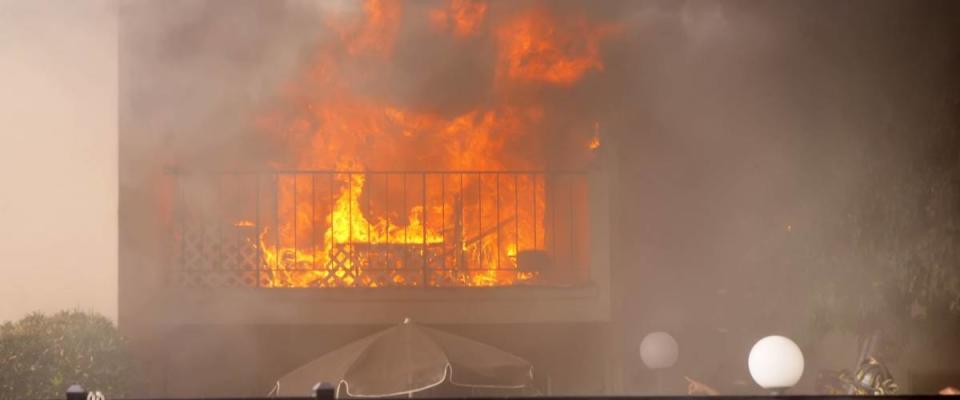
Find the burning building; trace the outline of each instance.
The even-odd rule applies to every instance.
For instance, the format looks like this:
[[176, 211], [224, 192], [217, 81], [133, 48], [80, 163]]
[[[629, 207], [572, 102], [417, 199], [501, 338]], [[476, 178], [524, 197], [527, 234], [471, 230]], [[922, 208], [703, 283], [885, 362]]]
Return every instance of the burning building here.
[[[565, 97], [605, 69], [600, 47], [617, 33], [617, 26], [603, 19], [537, 3], [497, 4], [467, 0], [420, 3], [369, 0], [359, 3], [206, 2], [188, 9], [160, 12], [151, 5], [127, 6], [122, 12], [122, 35], [121, 90], [128, 97], [121, 121], [121, 255], [121, 322], [148, 364], [151, 393], [169, 395], [253, 394], [268, 390], [273, 380], [299, 364], [371, 331], [407, 318], [448, 329], [526, 356], [537, 370], [536, 382], [542, 391], [559, 394], [607, 392], [617, 384], [610, 355], [611, 293], [609, 184], [611, 169], [598, 117], [586, 106], [571, 116], [551, 96]], [[217, 93], [222, 104], [173, 114], [138, 86], [137, 74], [154, 69], [140, 46], [154, 44], [158, 61], [178, 54], [211, 53], [217, 61], [185, 58], [178, 61], [191, 78], [164, 71], [168, 79]], [[301, 44], [285, 69], [278, 67], [270, 52], [286, 39]], [[262, 27], [236, 37], [218, 30], [255, 16]], [[158, 20], [154, 11], [177, 20], [161, 29], [146, 28], [137, 21]], [[183, 43], [175, 37], [203, 29], [207, 42]], [[409, 81], [434, 76], [444, 71], [444, 82], [413, 85]], [[171, 96], [191, 92], [191, 88], [170, 89]], [[226, 74], [214, 63], [226, 63], [234, 73]]]
[[[652, 331], [670, 331], [682, 350], [664, 392], [685, 393], [685, 376], [716, 385], [722, 393], [757, 393], [744, 361], [753, 343], [774, 332], [796, 339], [810, 365], [795, 393], [815, 393], [816, 369], [849, 369], [858, 329], [893, 324], [890, 331], [942, 334], [936, 339], [911, 339], [910, 360], [890, 363], [896, 380], [955, 375], [955, 326], [936, 331], [917, 325], [956, 315], [956, 280], [937, 278], [955, 270], [955, 129], [955, 78], [955, 6], [918, 7], [903, 2], [847, 2], [829, 6], [795, 2], [482, 1], [468, 0], [391, 1], [209, 0], [176, 2], [121, 2], [119, 80], [120, 243], [119, 324], [145, 366], [148, 394], [205, 396], [265, 394], [278, 378], [310, 360], [405, 318], [500, 348], [531, 362], [537, 389], [549, 394], [651, 393], [656, 380], [637, 355], [639, 338]], [[925, 182], [917, 167], [947, 170]], [[929, 242], [946, 249], [930, 259]]]

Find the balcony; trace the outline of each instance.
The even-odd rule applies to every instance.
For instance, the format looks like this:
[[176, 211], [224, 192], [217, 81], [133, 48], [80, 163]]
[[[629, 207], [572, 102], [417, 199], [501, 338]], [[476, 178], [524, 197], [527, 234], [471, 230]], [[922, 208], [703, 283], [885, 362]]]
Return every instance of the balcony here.
[[169, 282], [178, 287], [312, 288], [384, 288], [389, 287], [430, 288], [526, 286], [572, 287], [589, 283], [587, 174], [582, 172], [518, 171], [391, 172], [321, 171], [177, 174], [176, 224], [173, 236], [174, 267]]

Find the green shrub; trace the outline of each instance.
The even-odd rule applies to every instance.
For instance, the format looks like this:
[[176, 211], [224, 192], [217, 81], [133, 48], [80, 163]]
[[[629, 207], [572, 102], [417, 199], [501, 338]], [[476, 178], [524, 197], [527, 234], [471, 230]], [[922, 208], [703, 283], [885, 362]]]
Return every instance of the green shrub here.
[[8, 322], [0, 326], [0, 399], [34, 399], [63, 398], [65, 390], [69, 385], [77, 383], [89, 390], [99, 390], [112, 398], [124, 396], [130, 390], [135, 374], [133, 361], [126, 350], [124, 341], [112, 322], [101, 315], [76, 311], [63, 311], [51, 316], [38, 313], [31, 314], [16, 322]]

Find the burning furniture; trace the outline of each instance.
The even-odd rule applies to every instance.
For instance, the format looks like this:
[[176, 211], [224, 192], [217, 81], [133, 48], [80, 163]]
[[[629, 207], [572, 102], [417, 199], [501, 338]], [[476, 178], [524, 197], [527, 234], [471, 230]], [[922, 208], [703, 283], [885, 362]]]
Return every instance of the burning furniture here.
[[571, 172], [516, 171], [398, 172], [285, 171], [268, 173], [178, 175], [177, 229], [173, 246], [177, 268], [172, 272], [175, 284], [186, 287], [334, 288], [424, 287], [487, 287], [520, 285], [575, 286], [588, 283], [588, 222], [586, 173]]

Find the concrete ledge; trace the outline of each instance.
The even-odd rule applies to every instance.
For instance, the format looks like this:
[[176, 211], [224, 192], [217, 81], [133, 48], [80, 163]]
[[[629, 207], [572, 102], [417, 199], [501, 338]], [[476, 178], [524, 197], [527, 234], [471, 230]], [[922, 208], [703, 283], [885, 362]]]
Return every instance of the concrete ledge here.
[[594, 285], [571, 288], [553, 288], [528, 286], [487, 288], [452, 288], [302, 289], [170, 289], [154, 300], [158, 311], [156, 323], [173, 325], [192, 324], [382, 324], [395, 323], [407, 317], [426, 323], [527, 323], [550, 322], [604, 322], [610, 319], [609, 297]]

